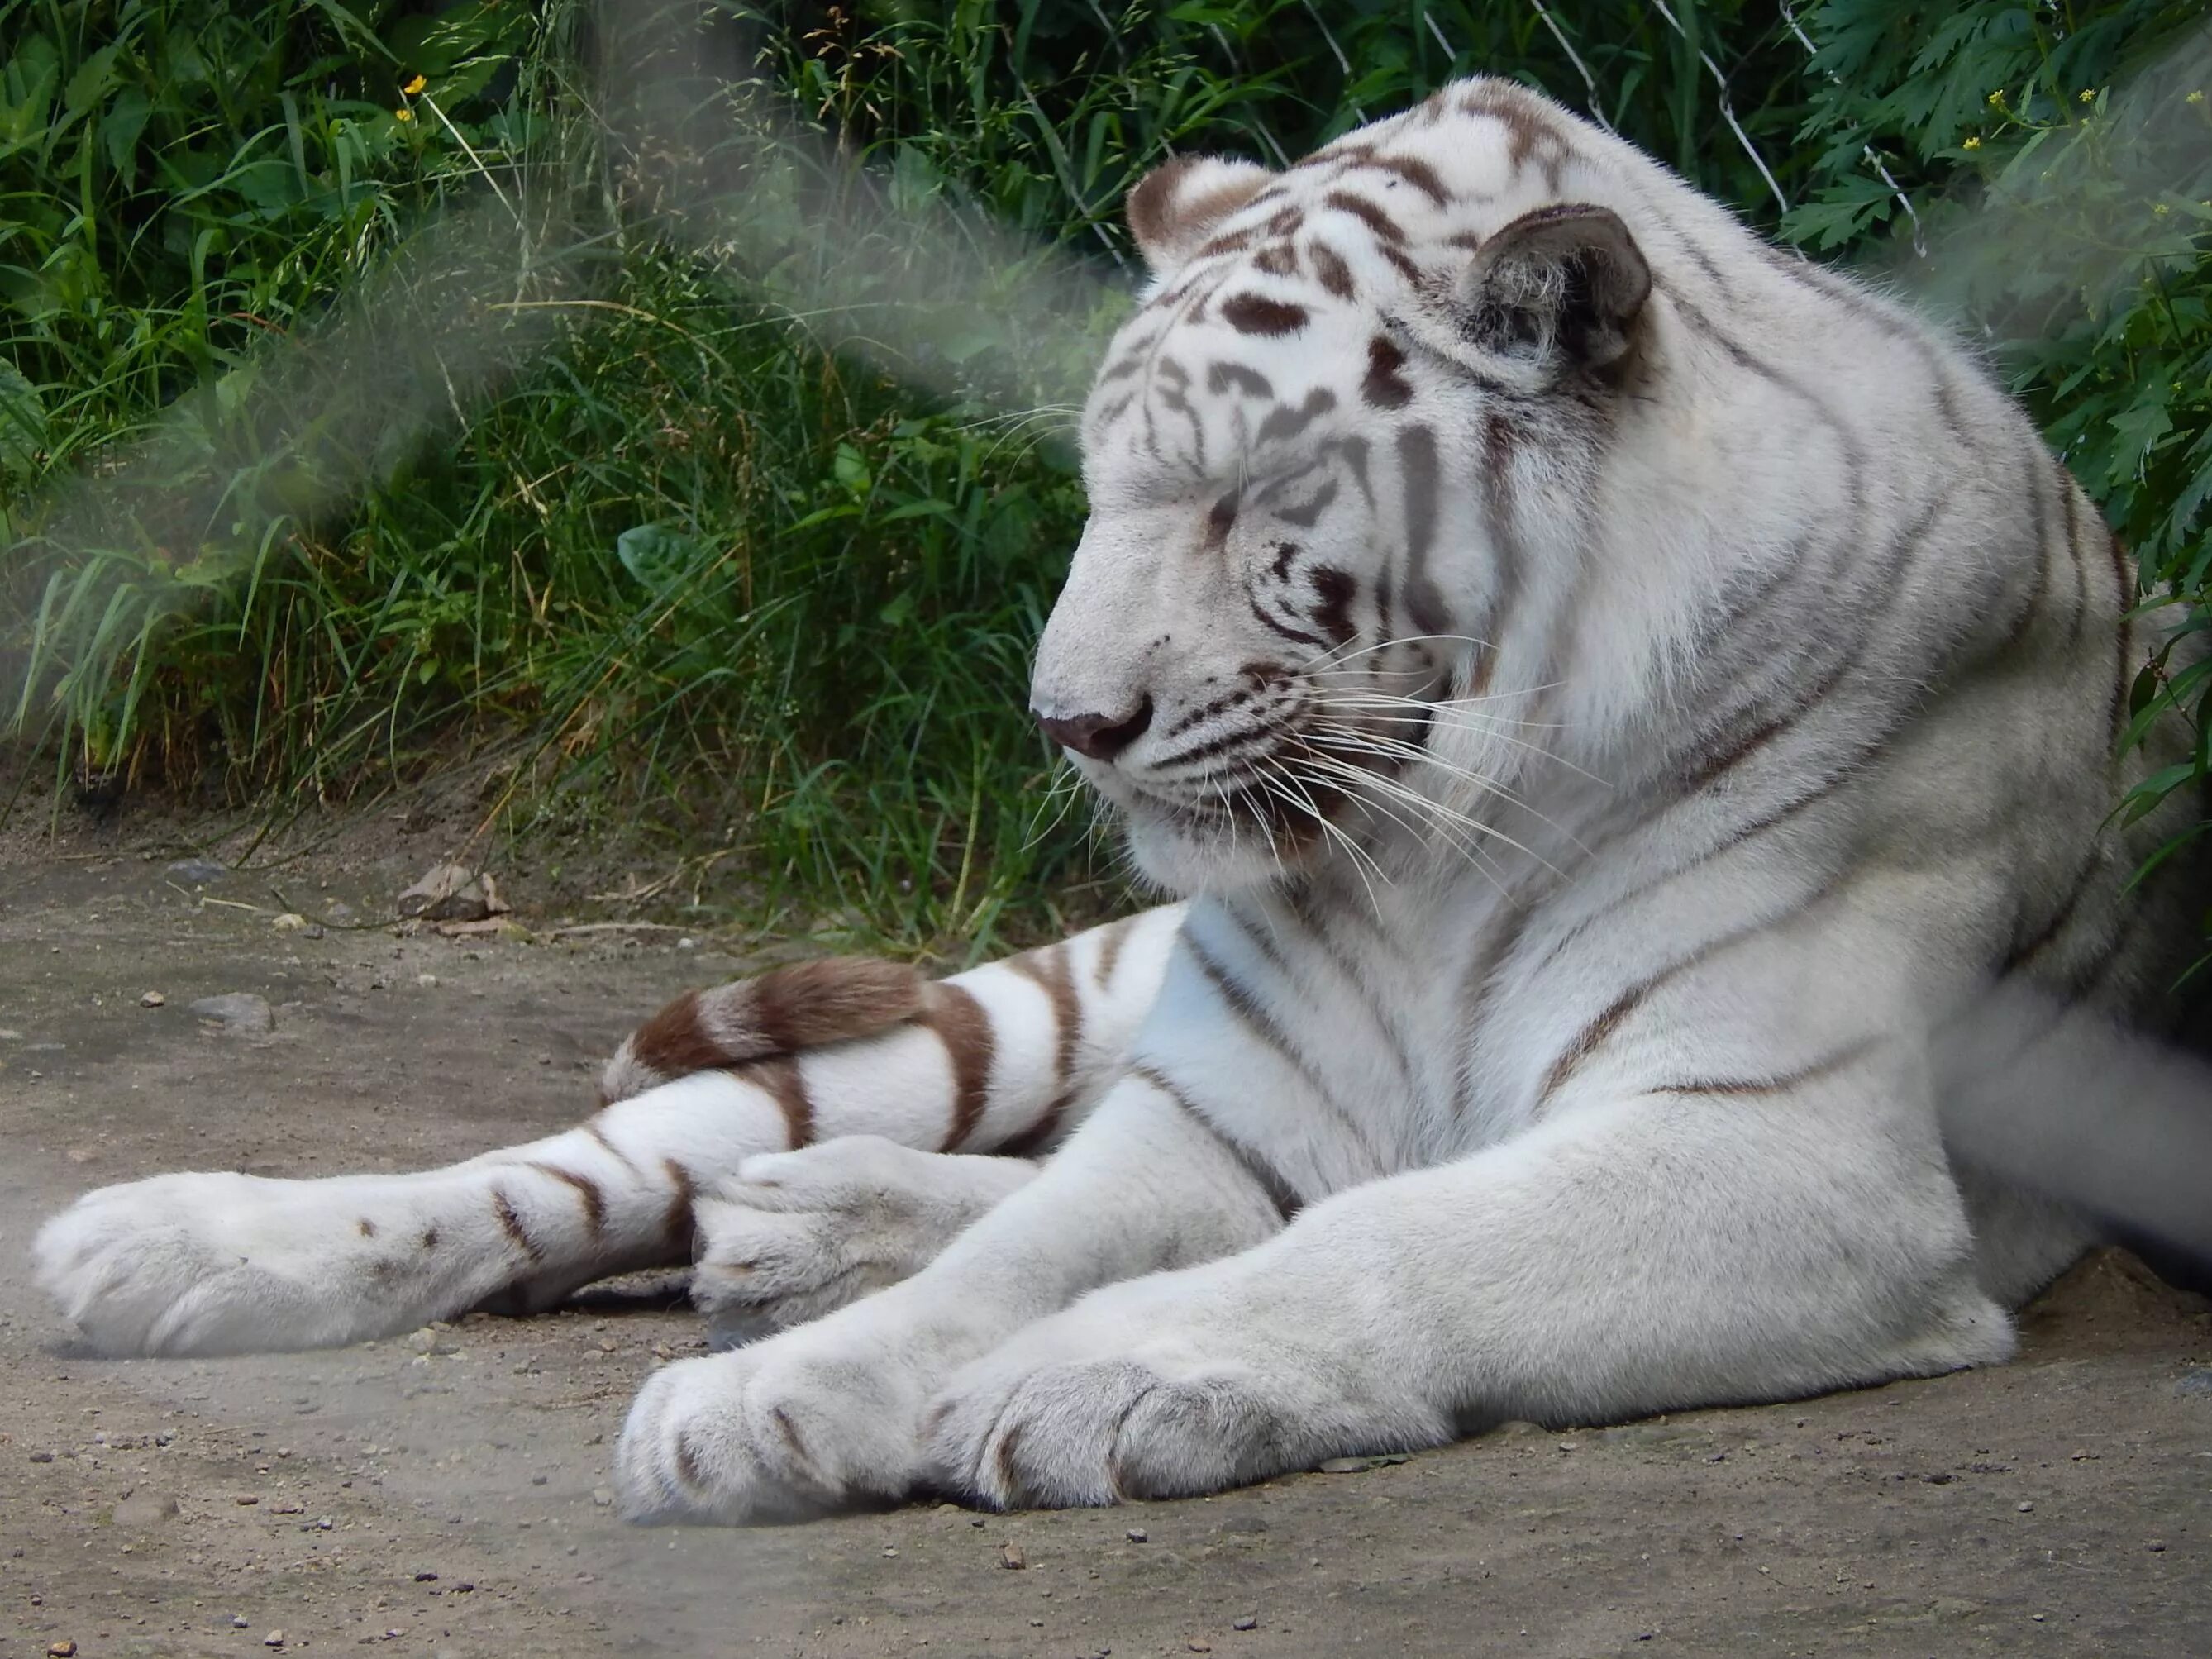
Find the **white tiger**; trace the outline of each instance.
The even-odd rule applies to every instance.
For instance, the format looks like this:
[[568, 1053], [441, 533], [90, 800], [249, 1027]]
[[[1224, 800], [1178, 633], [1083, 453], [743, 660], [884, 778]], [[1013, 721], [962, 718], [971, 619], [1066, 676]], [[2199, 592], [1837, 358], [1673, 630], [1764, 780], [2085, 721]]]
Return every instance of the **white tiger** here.
[[[688, 998], [638, 1032], [609, 1070], [615, 1104], [570, 1134], [426, 1175], [295, 1183], [179, 1175], [90, 1194], [40, 1236], [40, 1278], [100, 1346], [169, 1354], [349, 1340], [490, 1300], [534, 1307], [604, 1272], [670, 1259], [699, 1228], [698, 1295], [732, 1329], [796, 1327], [652, 1376], [618, 1448], [623, 1499], [639, 1518], [755, 1521], [937, 1486], [1002, 1506], [1201, 1492], [1344, 1453], [1425, 1445], [1505, 1418], [1584, 1421], [1822, 1390], [2004, 1359], [2015, 1307], [2092, 1240], [2087, 1219], [1945, 1149], [1937, 1112], [1972, 1098], [1984, 1146], [2002, 1144], [2021, 1067], [1940, 1035], [1989, 988], [2087, 1007], [2150, 1005], [2177, 969], [2196, 905], [2122, 891], [2161, 824], [2111, 830], [2113, 799], [2147, 762], [2112, 758], [2137, 641], [2131, 566], [2031, 425], [1972, 361], [1882, 297], [1770, 247], [1653, 161], [1522, 88], [1476, 79], [1282, 171], [1195, 159], [1154, 173], [1128, 203], [1155, 283], [1100, 373], [1083, 428], [1092, 515], [1036, 659], [1034, 710], [1124, 818], [1140, 867], [1190, 902], [933, 987], [846, 963]], [[1060, 1146], [1045, 1165], [963, 1154]]]

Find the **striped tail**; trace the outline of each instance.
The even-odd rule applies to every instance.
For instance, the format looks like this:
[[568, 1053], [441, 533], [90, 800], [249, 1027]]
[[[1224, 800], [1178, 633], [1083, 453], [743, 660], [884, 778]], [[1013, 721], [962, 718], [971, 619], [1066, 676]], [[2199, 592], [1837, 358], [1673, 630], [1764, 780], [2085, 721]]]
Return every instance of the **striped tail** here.
[[917, 969], [870, 957], [835, 957], [775, 968], [752, 978], [683, 994], [623, 1039], [601, 1074], [601, 1104], [609, 1105], [693, 1073], [790, 1055], [807, 1048], [872, 1036], [916, 1018], [922, 1013], [928, 984]]

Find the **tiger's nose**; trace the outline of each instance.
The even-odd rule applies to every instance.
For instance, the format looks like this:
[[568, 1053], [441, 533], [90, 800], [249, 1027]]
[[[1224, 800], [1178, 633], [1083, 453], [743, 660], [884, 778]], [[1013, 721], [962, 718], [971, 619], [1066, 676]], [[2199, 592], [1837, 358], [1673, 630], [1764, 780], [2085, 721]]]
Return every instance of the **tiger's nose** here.
[[1128, 748], [1151, 725], [1154, 710], [1150, 696], [1144, 697], [1133, 714], [1122, 717], [1091, 713], [1064, 716], [1037, 714], [1039, 726], [1049, 738], [1070, 751], [1099, 762], [1110, 762]]

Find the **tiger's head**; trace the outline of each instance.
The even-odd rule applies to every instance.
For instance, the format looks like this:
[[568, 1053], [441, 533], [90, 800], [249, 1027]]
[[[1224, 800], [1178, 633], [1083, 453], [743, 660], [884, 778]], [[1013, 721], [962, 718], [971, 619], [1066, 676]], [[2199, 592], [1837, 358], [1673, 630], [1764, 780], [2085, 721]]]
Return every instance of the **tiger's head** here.
[[1084, 414], [1083, 445], [1091, 515], [1038, 652], [1030, 702], [1041, 726], [1126, 819], [1138, 868], [1174, 890], [1221, 890], [1273, 878], [1394, 819], [1393, 786], [1433, 758], [1435, 710], [1480, 696], [1517, 628], [1536, 562], [1589, 514], [1589, 477], [1640, 375], [1650, 267], [1620, 213], [1577, 193], [1612, 178], [1611, 141], [1517, 86], [1474, 81], [1448, 88], [1419, 110], [1349, 135], [1285, 172], [1209, 157], [1173, 161], [1144, 179], [1127, 202], [1127, 220], [1153, 275], [1145, 301], [1111, 345]]

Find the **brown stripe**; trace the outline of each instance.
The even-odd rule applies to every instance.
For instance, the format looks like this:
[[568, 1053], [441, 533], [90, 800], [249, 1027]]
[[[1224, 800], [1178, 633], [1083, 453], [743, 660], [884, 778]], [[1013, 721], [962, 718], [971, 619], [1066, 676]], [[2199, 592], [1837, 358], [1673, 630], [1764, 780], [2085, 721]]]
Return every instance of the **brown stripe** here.
[[1385, 246], [1405, 241], [1405, 233], [1386, 212], [1376, 204], [1349, 191], [1338, 190], [1328, 192], [1323, 198], [1326, 206], [1358, 218]]
[[492, 1201], [495, 1215], [502, 1230], [512, 1242], [535, 1264], [542, 1262], [544, 1257], [542, 1247], [532, 1237], [523, 1224], [509, 1195], [503, 1188], [494, 1187], [492, 1193]]
[[913, 1018], [920, 1012], [925, 981], [913, 967], [872, 957], [846, 957], [805, 962], [774, 969], [750, 981], [723, 988], [734, 1007], [750, 1011], [739, 1018], [759, 1034], [764, 1052], [789, 1054], [807, 1048], [874, 1034]]
[[1786, 1092], [1842, 1071], [1868, 1053], [1875, 1045], [1870, 1041], [1852, 1044], [1836, 1054], [1790, 1073], [1761, 1079], [1704, 1079], [1657, 1085], [1649, 1092], [1683, 1095], [1768, 1096]]
[[1335, 251], [1323, 244], [1316, 244], [1310, 250], [1321, 283], [1328, 292], [1340, 298], [1349, 298], [1353, 295], [1355, 284], [1348, 264]]
[[814, 1132], [813, 1107], [798, 1059], [778, 1058], [755, 1062], [737, 1074], [744, 1079], [758, 1085], [772, 1096], [786, 1122], [787, 1147], [793, 1150], [811, 1144]]
[[726, 1066], [733, 1057], [707, 1035], [701, 1020], [699, 993], [688, 991], [659, 1012], [633, 1033], [629, 1042], [635, 1062], [669, 1079]]
[[1584, 1061], [1602, 1047], [1621, 1024], [1654, 993], [1680, 975], [1704, 963], [1723, 951], [1761, 934], [1799, 912], [1794, 909], [1785, 915], [1730, 933], [1704, 946], [1623, 991], [1582, 1030], [1550, 1067], [1537, 1094], [1534, 1109], [1540, 1115], [1552, 1098]]
[[1135, 918], [1125, 918], [1106, 926], [1100, 933], [1098, 957], [1092, 971], [1093, 981], [1103, 990], [1109, 988], [1122, 949]]
[[1195, 1123], [1204, 1128], [1243, 1168], [1269, 1199], [1285, 1223], [1304, 1207], [1304, 1199], [1278, 1170], [1255, 1151], [1223, 1133], [1182, 1091], [1158, 1070], [1139, 1062], [1130, 1068], [1130, 1074], [1155, 1087]]
[[1273, 337], [1294, 334], [1305, 328], [1309, 314], [1302, 306], [1242, 292], [1221, 304], [1222, 319], [1241, 333]]
[[678, 1161], [672, 1158], [662, 1159], [662, 1169], [672, 1189], [663, 1225], [664, 1237], [672, 1253], [688, 1258], [691, 1254], [695, 1228], [694, 1201], [696, 1192], [696, 1181], [690, 1170]]
[[1044, 1125], [1056, 1126], [1072, 1101], [1073, 1080], [1083, 1016], [1065, 945], [1056, 944], [1011, 958], [1007, 965], [1034, 981], [1044, 991], [1051, 1005], [1055, 1027], [1055, 1091], [1042, 1120]]
[[589, 1176], [546, 1163], [532, 1161], [526, 1166], [570, 1186], [578, 1194], [582, 1204], [588, 1230], [595, 1240], [604, 1235], [607, 1208], [604, 1194], [599, 1184]]
[[2075, 875], [2063, 902], [2036, 935], [2015, 944], [1998, 967], [1999, 976], [2008, 975], [2025, 967], [2051, 944], [2073, 919], [2102, 862], [2094, 849]]
[[951, 1151], [962, 1146], [981, 1121], [988, 1103], [988, 1091], [995, 1045], [990, 1018], [976, 998], [962, 986], [941, 981], [930, 988], [921, 1022], [933, 1031], [945, 1048], [955, 1083], [952, 1117], [942, 1150]]
[[639, 1173], [637, 1166], [612, 1140], [595, 1119], [586, 1122], [583, 1127], [584, 1132], [628, 1171], [634, 1176]]

